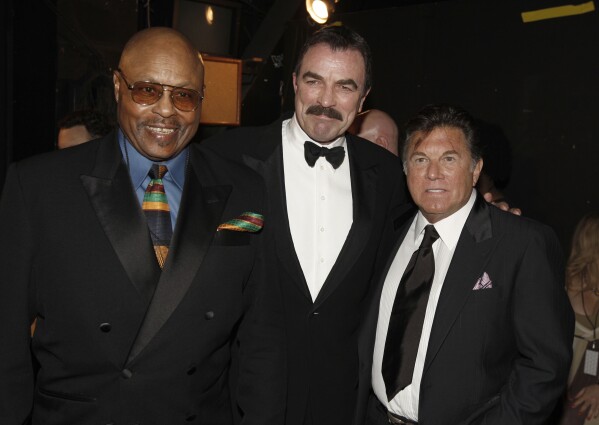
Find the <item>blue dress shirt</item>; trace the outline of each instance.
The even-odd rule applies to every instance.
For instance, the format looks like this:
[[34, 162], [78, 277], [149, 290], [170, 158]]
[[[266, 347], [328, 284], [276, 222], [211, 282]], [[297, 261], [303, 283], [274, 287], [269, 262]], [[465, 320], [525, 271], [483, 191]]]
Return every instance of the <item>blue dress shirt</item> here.
[[170, 209], [171, 223], [174, 231], [180, 205], [186, 174], [187, 159], [189, 150], [189, 145], [176, 156], [166, 161], [158, 162], [154, 162], [141, 154], [134, 148], [123, 133], [119, 128], [118, 133], [119, 145], [125, 162], [128, 168], [129, 174], [140, 205], [142, 205], [145, 191], [151, 179], [148, 174], [151, 167], [154, 163], [167, 166], [168, 171], [163, 178], [163, 182]]

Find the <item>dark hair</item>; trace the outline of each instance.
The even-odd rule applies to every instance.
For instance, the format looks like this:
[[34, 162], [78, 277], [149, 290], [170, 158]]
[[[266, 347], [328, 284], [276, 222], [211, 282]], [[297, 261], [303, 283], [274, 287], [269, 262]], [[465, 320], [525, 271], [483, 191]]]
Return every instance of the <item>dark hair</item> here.
[[326, 44], [332, 51], [344, 51], [350, 49], [358, 51], [362, 55], [365, 66], [365, 81], [364, 94], [372, 87], [372, 64], [370, 47], [364, 38], [350, 28], [343, 26], [324, 26], [314, 33], [307, 39], [300, 52], [298, 58], [294, 72], [299, 76], [299, 73], [305, 53], [312, 47], [318, 44]]
[[92, 136], [101, 137], [107, 134], [113, 127], [106, 115], [100, 112], [93, 110], [81, 110], [70, 113], [61, 119], [58, 124], [58, 129], [64, 129], [71, 128], [78, 125], [83, 125]]
[[475, 129], [475, 120], [467, 111], [458, 106], [446, 104], [432, 104], [426, 106], [419, 111], [416, 116], [410, 119], [405, 126], [402, 139], [403, 143], [402, 150], [402, 160], [405, 166], [407, 159], [407, 150], [412, 141], [411, 139], [415, 132], [423, 132], [425, 136], [437, 128], [442, 127], [452, 127], [460, 129], [464, 134], [472, 159], [473, 166], [482, 158], [482, 152], [478, 138]]

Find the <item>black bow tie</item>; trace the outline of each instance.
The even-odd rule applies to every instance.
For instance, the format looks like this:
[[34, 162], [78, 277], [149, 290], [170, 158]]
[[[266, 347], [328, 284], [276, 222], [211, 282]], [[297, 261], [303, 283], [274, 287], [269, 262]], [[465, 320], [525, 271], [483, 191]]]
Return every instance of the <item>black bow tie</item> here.
[[339, 146], [332, 148], [321, 147], [307, 140], [304, 145], [304, 154], [306, 161], [310, 167], [314, 167], [316, 162], [319, 157], [323, 157], [336, 169], [342, 164], [345, 156], [345, 151], [343, 147]]

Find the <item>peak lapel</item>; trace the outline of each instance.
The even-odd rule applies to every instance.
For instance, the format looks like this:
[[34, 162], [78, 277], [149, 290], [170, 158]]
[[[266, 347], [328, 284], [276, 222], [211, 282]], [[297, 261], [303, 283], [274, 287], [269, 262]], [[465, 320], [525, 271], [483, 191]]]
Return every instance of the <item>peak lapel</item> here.
[[498, 243], [498, 238], [493, 236], [490, 214], [488, 209], [493, 207], [489, 207], [481, 196], [477, 194], [477, 199], [462, 231], [442, 288], [431, 332], [423, 373], [427, 370], [437, 353], [467, 300], [472, 293], [472, 289], [477, 279], [481, 276], [484, 269]]
[[244, 155], [244, 162], [255, 171], [263, 177], [268, 192], [270, 225], [274, 228], [274, 242], [276, 255], [287, 272], [287, 274], [305, 297], [312, 301], [311, 295], [294, 247], [289, 224], [287, 211], [281, 134], [280, 124], [278, 127], [271, 126], [266, 134], [266, 140], [270, 142], [277, 141], [272, 146], [260, 153], [260, 158]]
[[202, 186], [199, 177], [202, 173], [203, 164], [196, 149], [190, 149], [190, 169], [187, 174], [183, 198], [173, 241], [165, 266], [153, 297], [139, 332], [129, 354], [128, 364], [133, 361], [159, 331], [175, 310], [189, 289], [200, 267], [216, 231], [225, 206], [231, 191], [231, 186]]
[[101, 224], [129, 279], [146, 301], [150, 301], [160, 274], [160, 270], [156, 260], [146, 222], [140, 206], [133, 189], [129, 174], [123, 161], [115, 133], [111, 134], [99, 147], [94, 168], [90, 175], [82, 175], [80, 179]]

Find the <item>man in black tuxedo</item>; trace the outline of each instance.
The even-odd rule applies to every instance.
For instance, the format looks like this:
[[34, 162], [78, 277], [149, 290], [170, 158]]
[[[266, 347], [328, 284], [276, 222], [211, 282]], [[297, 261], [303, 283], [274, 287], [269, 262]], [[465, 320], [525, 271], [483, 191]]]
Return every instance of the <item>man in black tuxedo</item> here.
[[[272, 373], [282, 364], [278, 330], [264, 314], [274, 312], [276, 290], [264, 286], [259, 234], [264, 219], [263, 182], [253, 171], [188, 143], [198, 128], [203, 90], [203, 64], [199, 54], [182, 34], [167, 28], [153, 28], [136, 34], [126, 45], [113, 78], [120, 127], [108, 136], [76, 147], [31, 158], [11, 166], [0, 206], [0, 233], [4, 239], [0, 252], [0, 422], [4, 425], [113, 424], [232, 424], [233, 416], [228, 383], [231, 345], [238, 345], [241, 355], [238, 400], [245, 424], [277, 424], [283, 402], [276, 397], [285, 392], [280, 377]], [[31, 341], [28, 327], [35, 318], [38, 326]]]
[[357, 393], [358, 371], [357, 332], [366, 302], [383, 229], [390, 211], [398, 214], [404, 200], [404, 182], [398, 158], [371, 143], [345, 132], [359, 111], [371, 87], [370, 51], [363, 38], [346, 27], [325, 27], [311, 36], [302, 49], [293, 77], [295, 93], [295, 113], [292, 118], [264, 127], [240, 129], [225, 133], [202, 143], [221, 153], [238, 152], [237, 158], [252, 167], [263, 176], [267, 183], [269, 225], [274, 237], [269, 243], [269, 272], [282, 290], [287, 344], [287, 387], [286, 424], [291, 425], [320, 425], [349, 424], [353, 419]]
[[490, 424], [531, 425], [544, 423], [564, 389], [571, 357], [573, 317], [564, 289], [563, 255], [554, 232], [542, 224], [490, 207], [473, 188], [482, 170], [482, 160], [470, 116], [459, 108], [447, 105], [432, 105], [425, 108], [407, 124], [402, 155], [409, 190], [420, 211], [404, 224], [391, 218], [388, 236], [396, 245], [380, 275], [374, 299], [360, 337], [361, 377], [357, 423], [378, 424], [414, 424], [427, 425]]

